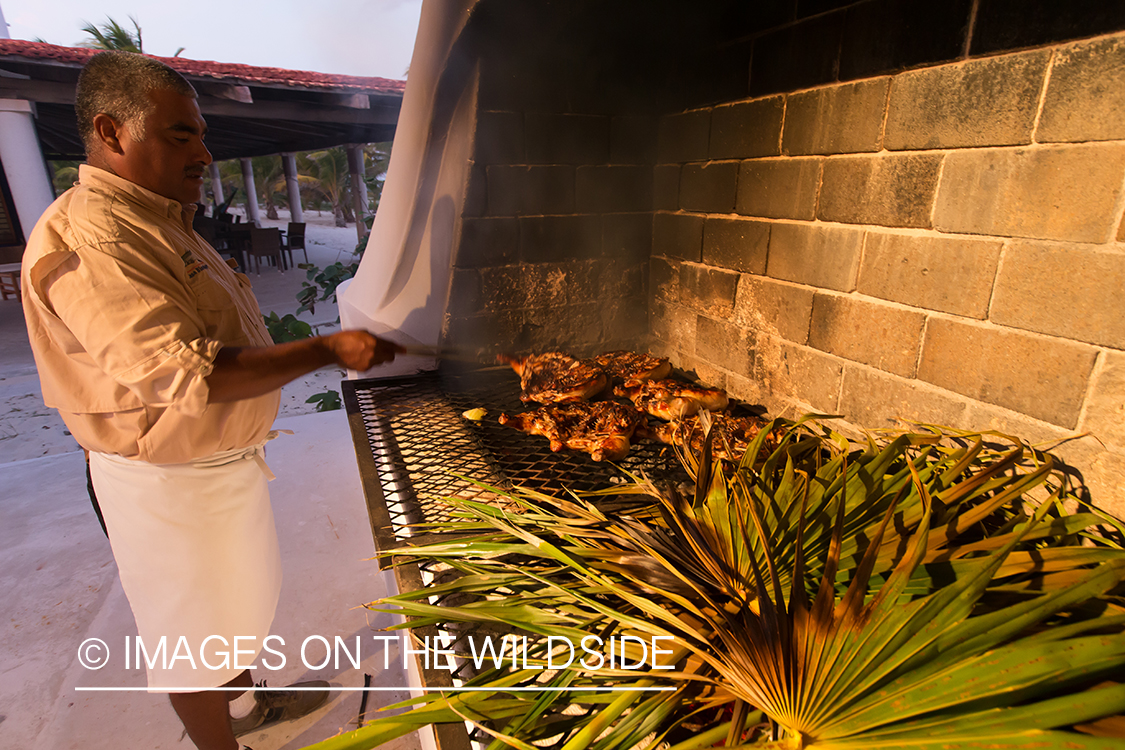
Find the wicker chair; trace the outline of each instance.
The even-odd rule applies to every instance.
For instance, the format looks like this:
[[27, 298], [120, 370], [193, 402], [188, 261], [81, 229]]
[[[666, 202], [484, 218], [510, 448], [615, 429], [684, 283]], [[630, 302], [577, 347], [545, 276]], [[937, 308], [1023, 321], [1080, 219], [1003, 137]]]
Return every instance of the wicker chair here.
[[304, 252], [305, 264], [309, 263], [305, 241], [305, 233], [306, 225], [303, 221], [299, 223], [289, 222], [287, 232], [287, 248], [290, 252], [290, 257], [292, 260], [292, 255], [291, 251], [295, 249], [300, 249]]
[[281, 234], [279, 229], [275, 228], [260, 229], [255, 227], [250, 230], [250, 246], [248, 252], [248, 261], [252, 258], [255, 264], [257, 275], [260, 275], [261, 261], [262, 257], [273, 259], [280, 271], [285, 271], [285, 263], [281, 241]]
[[11, 298], [20, 299], [20, 279], [21, 263], [12, 263], [8, 264], [0, 265], [0, 294], [4, 300]]

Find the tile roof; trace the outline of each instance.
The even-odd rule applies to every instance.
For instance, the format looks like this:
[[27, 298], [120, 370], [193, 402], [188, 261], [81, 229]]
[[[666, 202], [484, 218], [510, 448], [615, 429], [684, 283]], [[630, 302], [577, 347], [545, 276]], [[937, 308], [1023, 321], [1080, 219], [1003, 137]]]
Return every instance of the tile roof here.
[[[405, 89], [406, 81], [381, 78], [331, 74], [210, 61], [195, 60], [179, 57], [172, 58], [147, 55], [168, 65], [189, 78], [208, 78], [229, 83], [306, 87], [357, 93], [402, 94]], [[0, 58], [17, 57], [33, 61], [51, 61], [67, 65], [81, 66], [99, 50], [12, 39], [0, 39]]]

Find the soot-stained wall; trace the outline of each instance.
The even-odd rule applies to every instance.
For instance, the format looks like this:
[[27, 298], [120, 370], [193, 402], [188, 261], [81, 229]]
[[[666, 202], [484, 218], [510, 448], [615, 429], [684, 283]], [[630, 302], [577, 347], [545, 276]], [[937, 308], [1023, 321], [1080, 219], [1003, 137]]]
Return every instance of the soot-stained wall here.
[[954, 0], [947, 2], [792, 0], [758, 3], [707, 3], [688, 9], [652, 3], [523, 3], [485, 0], [473, 22], [481, 85], [473, 174], [456, 260], [447, 329], [449, 338], [525, 351], [560, 347], [580, 354], [621, 346], [644, 346], [671, 357], [675, 365], [777, 414], [811, 409], [840, 414], [856, 427], [881, 428], [901, 418], [1007, 431], [1034, 441], [1060, 439], [1085, 430], [1097, 436], [1068, 443], [1059, 451], [1079, 468], [1103, 506], [1125, 510], [1125, 104], [1125, 6], [1084, 0]]

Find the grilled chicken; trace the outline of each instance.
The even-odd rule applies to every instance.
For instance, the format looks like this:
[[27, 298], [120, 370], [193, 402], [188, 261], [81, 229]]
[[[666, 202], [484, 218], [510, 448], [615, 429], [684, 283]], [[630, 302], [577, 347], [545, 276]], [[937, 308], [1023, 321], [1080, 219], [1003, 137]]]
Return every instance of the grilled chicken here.
[[521, 401], [533, 401], [543, 404], [567, 403], [586, 400], [604, 390], [607, 380], [605, 373], [590, 361], [578, 360], [562, 352], [550, 352], [519, 358], [500, 356], [500, 361], [507, 362], [520, 377], [522, 390]]
[[[767, 421], [754, 417], [734, 417], [722, 414], [711, 414], [716, 433], [712, 443], [712, 458], [738, 462], [749, 444], [760, 432]], [[653, 425], [641, 424], [634, 435], [638, 438], [652, 440], [683, 448], [690, 447], [695, 456], [702, 452], [704, 435], [699, 415], [687, 419]], [[777, 440], [772, 436], [766, 440], [768, 446], [775, 447]]]
[[702, 408], [714, 411], [725, 409], [729, 402], [725, 391], [721, 389], [707, 388], [671, 379], [649, 380], [633, 386], [627, 385], [617, 387], [614, 391], [615, 395], [628, 397], [638, 409], [666, 421], [680, 419], [695, 414]]
[[635, 386], [646, 380], [653, 380], [667, 377], [671, 370], [671, 366], [668, 358], [658, 358], [648, 354], [642, 354], [620, 350], [601, 354], [594, 358], [594, 362], [605, 371], [608, 376], [615, 382], [622, 382], [627, 386]]
[[572, 403], [543, 407], [538, 410], [514, 415], [501, 414], [498, 422], [530, 434], [548, 437], [552, 451], [558, 452], [565, 448], [589, 453], [594, 461], [622, 459], [630, 449], [630, 439], [643, 417], [635, 410], [619, 402], [604, 401], [592, 403]]

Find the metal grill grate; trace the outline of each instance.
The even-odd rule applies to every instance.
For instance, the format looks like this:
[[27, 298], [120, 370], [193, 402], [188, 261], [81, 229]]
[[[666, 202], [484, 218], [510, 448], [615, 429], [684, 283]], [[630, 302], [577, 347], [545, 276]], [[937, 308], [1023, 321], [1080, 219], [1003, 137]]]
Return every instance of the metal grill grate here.
[[[438, 536], [416, 525], [448, 519], [448, 510], [440, 499], [452, 496], [496, 503], [502, 499], [487, 486], [506, 489], [518, 486], [549, 492], [601, 490], [628, 481], [619, 468], [608, 462], [594, 462], [586, 453], [551, 451], [547, 440], [498, 424], [500, 412], [515, 414], [536, 407], [519, 401], [519, 378], [506, 366], [470, 370], [448, 369], [408, 377], [343, 382], [342, 388], [377, 548], [380, 552], [410, 544], [425, 544]], [[632, 473], [643, 471], [651, 477], [685, 476], [673, 450], [655, 443], [636, 443], [618, 466]], [[395, 573], [400, 591], [413, 591], [448, 580], [455, 572], [434, 560], [396, 565]], [[442, 724], [434, 728], [440, 750], [478, 750], [490, 744], [491, 738], [477, 727]], [[454, 672], [418, 666], [423, 685], [432, 688], [454, 687], [473, 677], [472, 663], [458, 658]], [[467, 653], [466, 635], [483, 632], [478, 626], [468, 630], [449, 625], [412, 628], [415, 638], [439, 638], [457, 653]], [[483, 406], [488, 415], [476, 423], [463, 417], [464, 411]], [[428, 603], [440, 606], [457, 606], [461, 601], [435, 596]], [[380, 556], [381, 567], [389, 561]]]
[[[344, 389], [365, 488], [373, 515], [381, 504], [390, 528], [375, 529], [380, 550], [401, 545], [407, 538], [417, 542], [424, 533], [417, 524], [447, 520], [447, 512], [441, 498], [454, 496], [495, 503], [497, 494], [474, 482], [506, 489], [518, 486], [550, 492], [598, 490], [628, 481], [611, 462], [594, 462], [587, 454], [570, 451], [552, 453], [545, 438], [529, 435], [497, 423], [501, 412], [513, 414], [536, 407], [519, 401], [519, 379], [508, 367], [493, 367], [474, 370], [446, 370], [402, 378], [344, 382]], [[650, 476], [676, 472], [679, 465], [670, 449], [657, 443], [637, 442], [618, 466], [630, 472], [644, 471]], [[487, 409], [487, 416], [477, 423], [462, 417], [463, 412], [480, 407]]]

